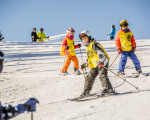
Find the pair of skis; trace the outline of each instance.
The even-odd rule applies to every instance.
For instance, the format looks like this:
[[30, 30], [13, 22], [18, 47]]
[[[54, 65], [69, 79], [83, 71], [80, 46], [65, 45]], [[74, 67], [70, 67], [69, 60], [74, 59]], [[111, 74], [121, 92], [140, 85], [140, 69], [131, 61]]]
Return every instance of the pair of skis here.
[[81, 97], [69, 98], [68, 99], [68, 100], [78, 102], [88, 101], [100, 98], [106, 97], [113, 96], [121, 94], [122, 93], [115, 93], [111, 94], [113, 93], [103, 95], [95, 93], [93, 94], [91, 94], [87, 96], [83, 97], [79, 96]]

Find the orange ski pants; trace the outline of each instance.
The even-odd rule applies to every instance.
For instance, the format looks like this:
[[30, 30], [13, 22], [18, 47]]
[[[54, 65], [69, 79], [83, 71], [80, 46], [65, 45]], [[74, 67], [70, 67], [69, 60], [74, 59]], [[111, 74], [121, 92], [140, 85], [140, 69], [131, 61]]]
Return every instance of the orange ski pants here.
[[65, 63], [61, 72], [67, 72], [69, 66], [71, 62], [71, 59], [73, 61], [73, 65], [74, 69], [76, 69], [77, 72], [79, 69], [79, 62], [76, 56], [68, 55], [66, 55], [66, 59]]

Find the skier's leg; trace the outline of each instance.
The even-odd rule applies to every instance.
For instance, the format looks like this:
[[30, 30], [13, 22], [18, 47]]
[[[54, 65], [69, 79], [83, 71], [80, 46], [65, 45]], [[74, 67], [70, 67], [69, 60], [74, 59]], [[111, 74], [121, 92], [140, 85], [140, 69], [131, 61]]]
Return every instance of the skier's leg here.
[[65, 63], [61, 72], [63, 72], [61, 73], [67, 72], [69, 66], [71, 62], [72, 56], [70, 55], [66, 55], [66, 59]]
[[[111, 84], [107, 74], [108, 74], [108, 72], [105, 68], [101, 67], [99, 69], [99, 78], [101, 82], [103, 89], [106, 90], [110, 89], [113, 90], [112, 84]], [[108, 64], [107, 63], [106, 68], [108, 68]]]
[[76, 56], [72, 56], [72, 60], [74, 64], [73, 66], [74, 70], [74, 71], [78, 71], [79, 69], [79, 62]]
[[130, 51], [129, 56], [129, 57], [132, 61], [137, 71], [142, 69], [141, 68], [140, 62], [134, 52]]
[[98, 73], [98, 68], [92, 68], [89, 73], [85, 78], [84, 90], [82, 94], [80, 95], [84, 95], [83, 96], [89, 93], [92, 89], [92, 87], [96, 77], [97, 77]]
[[124, 72], [125, 66], [127, 61], [128, 53], [129, 52], [126, 51], [122, 52], [121, 57], [121, 59], [119, 65], [119, 69], [118, 73]]

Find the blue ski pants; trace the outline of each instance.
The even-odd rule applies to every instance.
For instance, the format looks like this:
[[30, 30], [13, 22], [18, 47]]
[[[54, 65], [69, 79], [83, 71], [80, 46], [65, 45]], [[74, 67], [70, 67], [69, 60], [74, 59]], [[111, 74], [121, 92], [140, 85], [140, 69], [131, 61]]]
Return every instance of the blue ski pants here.
[[137, 69], [137, 70], [141, 70], [140, 62], [139, 61], [137, 57], [134, 52], [130, 51], [124, 51], [123, 53], [122, 51], [121, 58], [119, 65], [119, 71], [117, 72], [121, 73], [119, 72], [124, 72], [125, 67], [127, 60], [128, 57], [131, 59], [134, 65]]

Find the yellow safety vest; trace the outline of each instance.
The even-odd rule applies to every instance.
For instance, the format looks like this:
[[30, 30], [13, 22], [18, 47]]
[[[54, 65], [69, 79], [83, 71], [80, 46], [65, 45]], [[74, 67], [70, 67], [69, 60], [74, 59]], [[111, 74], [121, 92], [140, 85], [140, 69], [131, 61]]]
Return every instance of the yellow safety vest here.
[[[74, 40], [69, 40], [71, 39], [67, 38], [67, 46], [69, 46], [69, 47], [68, 51], [70, 55], [75, 56], [75, 51], [74, 44]], [[61, 48], [60, 55], [65, 55], [65, 50], [62, 46], [61, 44]]]
[[131, 36], [134, 34], [132, 32], [124, 33], [123, 31], [119, 31], [119, 35], [120, 39], [121, 47], [123, 51], [128, 51], [132, 50]]
[[[97, 65], [97, 61], [98, 63], [99, 58], [98, 54], [94, 51], [92, 47], [93, 43], [96, 43], [95, 42], [94, 40], [93, 42], [92, 41], [88, 47], [87, 47], [86, 51], [88, 58], [88, 62], [90, 69], [95, 68]], [[99, 44], [104, 53], [107, 57], [110, 61], [110, 58], [100, 43]]]
[[44, 33], [41, 33], [40, 30], [37, 34], [37, 37], [41, 39], [38, 39], [38, 42], [44, 42], [44, 39], [48, 39], [47, 38]]

